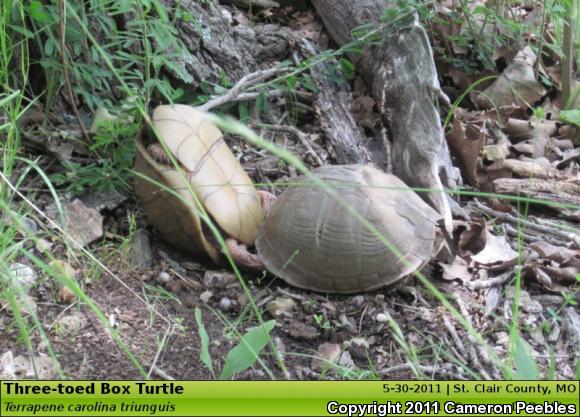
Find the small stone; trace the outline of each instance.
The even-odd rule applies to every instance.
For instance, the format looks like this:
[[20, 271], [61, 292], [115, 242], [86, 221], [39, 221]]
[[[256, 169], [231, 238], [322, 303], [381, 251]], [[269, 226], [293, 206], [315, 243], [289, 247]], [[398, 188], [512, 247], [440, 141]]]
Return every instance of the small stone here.
[[200, 294], [200, 298], [204, 303], [208, 303], [208, 302], [211, 298], [213, 296], [213, 292], [207, 290]]
[[69, 305], [73, 303], [76, 299], [76, 297], [74, 293], [69, 287], [65, 286], [61, 286], [57, 293], [57, 302], [60, 304], [64, 304]]
[[171, 275], [165, 271], [161, 271], [158, 275], [158, 280], [163, 283], [167, 284], [171, 279]]
[[351, 354], [353, 356], [358, 359], [365, 360], [369, 354], [368, 350], [370, 345], [370, 341], [364, 338], [360, 337], [356, 337], [344, 342], [344, 346]]
[[231, 310], [233, 306], [233, 304], [232, 300], [226, 297], [222, 297], [220, 300], [219, 305], [219, 307], [222, 311], [227, 312]]
[[[20, 311], [20, 313], [27, 315], [28, 314], [36, 313], [37, 309], [37, 304], [35, 299], [26, 293], [23, 294], [17, 293], [15, 295], [17, 307]], [[12, 306], [8, 302], [4, 300], [0, 300], [0, 311], [7, 309], [8, 311], [12, 311]]]
[[341, 324], [342, 325], [346, 328], [351, 331], [355, 331], [355, 324], [356, 326], [355, 320], [351, 317], [345, 315], [347, 314], [340, 314], [339, 316], [339, 320]]
[[380, 323], [384, 323], [388, 321], [389, 320], [389, 316], [386, 314], [382, 313], [378, 313], [375, 318], [376, 321]]
[[21, 219], [21, 223], [23, 227], [27, 233], [34, 234], [38, 232], [38, 225], [35, 220], [25, 217]]
[[14, 359], [13, 355], [11, 351], [7, 351], [0, 356], [0, 380], [13, 380], [17, 379], [16, 371], [15, 366]]
[[353, 305], [359, 307], [363, 305], [365, 301], [365, 297], [362, 295], [353, 296], [351, 301]]
[[21, 285], [26, 292], [35, 284], [37, 276], [33, 269], [27, 265], [15, 262], [10, 265], [11, 272], [16, 278], [16, 282]]
[[[74, 244], [82, 247], [102, 237], [103, 235], [103, 216], [97, 210], [87, 207], [80, 199], [76, 199], [71, 202], [65, 203], [63, 207], [65, 213], [66, 223], [66, 232], [72, 239]], [[57, 222], [62, 226], [61, 222], [62, 220], [59, 212], [55, 204], [46, 208], [47, 215], [53, 220]]]
[[284, 314], [290, 313], [296, 306], [296, 302], [292, 299], [287, 297], [278, 297], [268, 303], [267, 309], [274, 317], [278, 317]]
[[131, 245], [130, 254], [132, 263], [138, 268], [149, 268], [152, 264], [152, 253], [149, 236], [148, 232], [144, 229], [138, 229], [135, 233], [131, 241]]
[[212, 287], [219, 288], [225, 288], [234, 283], [237, 283], [237, 276], [232, 273], [225, 271], [206, 271], [204, 275], [203, 281], [206, 286], [212, 288]]
[[118, 191], [113, 189], [113, 190], [94, 192], [88, 193], [78, 198], [88, 207], [92, 208], [98, 211], [106, 210], [111, 211], [113, 210], [122, 204], [128, 199], [126, 193], [122, 193]]
[[58, 361], [49, 356], [43, 356], [27, 357], [20, 355], [14, 358], [14, 366], [17, 379], [56, 379], [59, 375], [60, 366]]
[[317, 350], [319, 357], [314, 358], [312, 361], [311, 368], [316, 371], [320, 371], [325, 368], [329, 366], [331, 363], [335, 363], [339, 360], [341, 352], [340, 346], [338, 344], [330, 343], [324, 343], [319, 346]]
[[58, 335], [63, 338], [67, 338], [76, 335], [83, 326], [83, 317], [79, 314], [72, 314], [61, 317], [55, 324], [55, 330]]
[[356, 368], [356, 366], [351, 355], [348, 351], [344, 351], [340, 356], [340, 358], [338, 362], [340, 366], [344, 367], [348, 369], [352, 369]]
[[314, 326], [307, 325], [297, 320], [291, 320], [289, 327], [289, 333], [291, 337], [296, 338], [311, 339], [315, 339], [318, 335], [318, 331]]

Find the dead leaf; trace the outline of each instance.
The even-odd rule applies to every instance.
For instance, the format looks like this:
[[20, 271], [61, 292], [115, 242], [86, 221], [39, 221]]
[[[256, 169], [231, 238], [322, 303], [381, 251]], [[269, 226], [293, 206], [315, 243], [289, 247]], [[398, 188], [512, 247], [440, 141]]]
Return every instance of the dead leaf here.
[[488, 109], [495, 107], [500, 108], [518, 108], [522, 110], [534, 105], [540, 98], [547, 94], [547, 91], [541, 83], [536, 79], [534, 66], [536, 61], [536, 56], [531, 47], [527, 46], [520, 51], [504, 71], [494, 82], [491, 86], [481, 93], [472, 95], [472, 101], [481, 108]]
[[502, 142], [497, 144], [484, 146], [482, 152], [482, 154], [486, 160], [493, 161], [503, 160], [509, 155], [509, 151], [507, 142]]
[[443, 263], [439, 263], [443, 270], [443, 279], [448, 280], [453, 280], [458, 279], [464, 282], [472, 280], [472, 274], [468, 271], [468, 266], [464, 259], [458, 256], [456, 256], [452, 264]]
[[485, 220], [482, 218], [473, 221], [468, 224], [465, 231], [461, 232], [459, 239], [458, 246], [460, 254], [464, 255], [477, 253], [484, 249], [486, 242], [486, 236], [485, 231], [487, 226]]
[[495, 236], [486, 229], [486, 242], [485, 249], [470, 258], [477, 264], [487, 269], [496, 271], [499, 270], [504, 270], [517, 264], [518, 254], [511, 247], [504, 236]]
[[452, 123], [451, 129], [447, 135], [448, 142], [452, 150], [458, 158], [463, 170], [464, 176], [471, 185], [478, 186], [478, 177], [477, 172], [480, 155], [485, 139], [484, 121], [476, 117], [472, 117], [467, 120], [462, 120], [466, 115], [462, 112], [457, 112]]
[[550, 244], [546, 242], [533, 242], [527, 246], [532, 249], [538, 253], [542, 257], [556, 262], [561, 263], [570, 259], [571, 258], [580, 257], [580, 250], [573, 250], [565, 247], [557, 246]]

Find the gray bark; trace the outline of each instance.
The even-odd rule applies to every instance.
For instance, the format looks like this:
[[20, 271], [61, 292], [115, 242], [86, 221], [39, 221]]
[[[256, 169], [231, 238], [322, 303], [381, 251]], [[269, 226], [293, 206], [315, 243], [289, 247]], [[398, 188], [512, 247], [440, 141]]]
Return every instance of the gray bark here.
[[[334, 160], [339, 164], [361, 164], [368, 163], [370, 158], [363, 142], [362, 136], [352, 113], [352, 94], [348, 84], [337, 71], [331, 68], [337, 63], [333, 61], [311, 66], [310, 72], [318, 88], [317, 98], [314, 104], [321, 126], [329, 143]], [[308, 41], [304, 39], [298, 43], [304, 55], [309, 56], [316, 55], [319, 51]]]
[[[370, 87], [380, 109], [387, 120], [392, 132], [392, 154], [394, 173], [410, 186], [439, 190], [443, 188], [439, 175], [442, 170], [448, 186], [454, 186], [459, 172], [452, 166], [435, 102], [440, 90], [431, 50], [426, 33], [414, 17], [404, 24], [397, 22], [397, 28], [387, 25], [382, 31], [380, 41], [367, 43], [358, 62], [359, 68]], [[314, 5], [335, 41], [341, 46], [353, 40], [352, 31], [365, 24], [378, 23], [385, 11], [393, 6], [395, 2], [391, 0], [313, 0]], [[444, 216], [449, 226], [451, 217], [446, 195], [438, 190], [421, 195]]]
[[[223, 74], [232, 82], [239, 80], [242, 76], [254, 71], [260, 67], [266, 67], [284, 58], [288, 51], [289, 44], [286, 36], [279, 26], [270, 24], [256, 25], [250, 28], [242, 25], [235, 26], [223, 8], [213, 1], [201, 2], [197, 0], [179, 0], [179, 7], [188, 11], [195, 18], [192, 22], [180, 20], [176, 20], [176, 30], [188, 53], [182, 54], [172, 63], [183, 71], [177, 71], [167, 68], [170, 73], [187, 84], [198, 87], [201, 82], [219, 83]], [[173, 10], [177, 5], [177, 0], [161, 0], [168, 6], [168, 10]], [[190, 78], [182, 76], [189, 73]]]

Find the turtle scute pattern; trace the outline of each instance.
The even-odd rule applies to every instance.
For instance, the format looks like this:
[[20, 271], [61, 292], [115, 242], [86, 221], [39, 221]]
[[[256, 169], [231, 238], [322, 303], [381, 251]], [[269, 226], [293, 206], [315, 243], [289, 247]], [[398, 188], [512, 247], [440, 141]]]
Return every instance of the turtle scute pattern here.
[[[338, 201], [321, 187], [315, 185], [306, 177], [301, 178], [298, 185], [292, 186], [285, 190], [270, 209], [266, 220], [258, 234], [256, 245], [259, 256], [269, 271], [295, 286], [320, 292], [351, 293], [373, 290], [392, 283], [420, 268], [434, 256], [440, 247], [435, 228], [441, 216], [399, 179], [369, 166], [359, 165], [322, 167], [312, 172], [315, 176], [329, 184], [340, 196], [343, 203], [353, 208], [373, 226], [387, 241], [391, 243], [399, 254], [393, 253], [375, 233], [359, 221]], [[402, 260], [399, 255], [404, 256], [407, 261]]]

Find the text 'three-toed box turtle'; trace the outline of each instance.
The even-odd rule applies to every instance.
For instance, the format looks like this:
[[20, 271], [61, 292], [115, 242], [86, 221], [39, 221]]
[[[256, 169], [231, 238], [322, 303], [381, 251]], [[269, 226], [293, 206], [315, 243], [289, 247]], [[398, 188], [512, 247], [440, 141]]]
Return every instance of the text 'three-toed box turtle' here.
[[406, 263], [387, 248], [384, 243], [320, 186], [315, 185], [305, 177], [300, 179], [305, 185], [294, 185], [285, 190], [270, 208], [265, 222], [258, 233], [256, 244], [259, 257], [269, 271], [295, 286], [320, 292], [353, 293], [372, 290], [392, 283], [412, 273], [433, 258], [442, 246], [443, 240], [437, 229], [441, 216], [398, 178], [370, 166], [356, 165], [325, 166], [312, 171], [318, 178], [329, 183], [345, 203], [352, 207], [369, 222], [407, 259]]
[[[255, 268], [259, 263], [257, 256], [249, 254], [245, 245], [253, 245], [258, 228], [264, 220], [264, 211], [262, 205], [262, 195], [258, 193], [250, 179], [225, 142], [221, 131], [204, 117], [204, 113], [192, 107], [184, 105], [162, 105], [153, 110], [152, 120], [158, 139], [163, 141], [181, 168], [177, 170], [156, 140], [155, 135], [141, 132], [136, 141], [137, 150], [134, 170], [162, 185], [162, 186], [141, 177], [136, 178], [135, 191], [145, 210], [149, 221], [165, 240], [184, 251], [195, 255], [206, 254], [216, 263], [223, 263], [223, 257], [216, 239], [205, 223], [201, 220], [194, 196], [195, 194], [224, 237], [229, 251], [234, 259], [241, 254], [244, 258], [244, 265]], [[181, 198], [167, 191], [164, 187], [177, 193]]]

